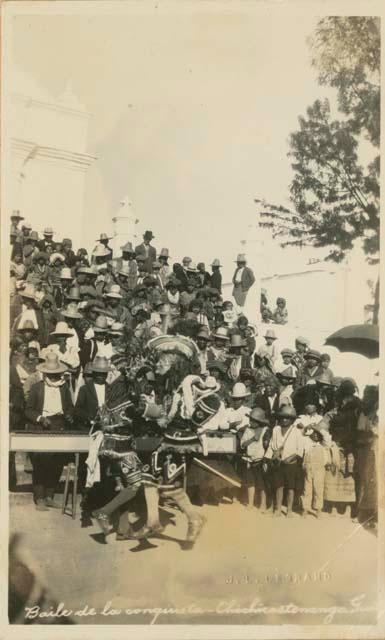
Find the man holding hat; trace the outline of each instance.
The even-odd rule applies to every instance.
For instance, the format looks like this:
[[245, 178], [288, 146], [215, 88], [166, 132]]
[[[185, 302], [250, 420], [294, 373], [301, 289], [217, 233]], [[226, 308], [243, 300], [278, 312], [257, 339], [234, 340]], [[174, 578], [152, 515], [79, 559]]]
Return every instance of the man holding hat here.
[[222, 292], [222, 275], [220, 271], [220, 269], [222, 266], [219, 259], [214, 259], [212, 263], [211, 264], [212, 273], [210, 277], [210, 286], [213, 288], [217, 289], [220, 295]]
[[[67, 369], [65, 365], [61, 364], [57, 353], [48, 351], [44, 362], [36, 367], [43, 375], [43, 380], [38, 382], [31, 387], [26, 405], [27, 430], [49, 432], [63, 431], [71, 427], [73, 419], [73, 406], [70, 391], [63, 375]], [[37, 510], [44, 511], [51, 507], [55, 507], [54, 498], [55, 489], [59, 481], [64, 465], [67, 461], [69, 455], [57, 453], [32, 453], [31, 458], [33, 473], [32, 477], [34, 498]]]
[[247, 262], [245, 254], [239, 254], [236, 261], [237, 267], [234, 273], [232, 281], [233, 283], [233, 290], [232, 294], [238, 307], [244, 307], [245, 305], [247, 294], [249, 290], [255, 281], [255, 277], [253, 271], [247, 266]]
[[156, 249], [150, 244], [152, 239], [155, 237], [151, 230], [146, 230], [143, 236], [143, 242], [135, 248], [135, 252], [136, 256], [142, 255], [145, 259], [145, 268], [148, 273], [152, 273], [152, 265], [156, 258]]

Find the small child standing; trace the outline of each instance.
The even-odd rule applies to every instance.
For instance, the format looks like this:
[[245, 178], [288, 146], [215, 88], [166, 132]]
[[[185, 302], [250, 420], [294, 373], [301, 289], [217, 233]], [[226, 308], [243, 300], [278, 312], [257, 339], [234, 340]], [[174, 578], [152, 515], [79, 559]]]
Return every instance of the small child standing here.
[[302, 497], [303, 517], [306, 517], [313, 506], [316, 517], [319, 517], [323, 509], [326, 466], [329, 461], [329, 455], [328, 450], [324, 445], [324, 434], [317, 427], [313, 426], [312, 431], [309, 435], [310, 442], [305, 451], [303, 463], [304, 473], [304, 491]]

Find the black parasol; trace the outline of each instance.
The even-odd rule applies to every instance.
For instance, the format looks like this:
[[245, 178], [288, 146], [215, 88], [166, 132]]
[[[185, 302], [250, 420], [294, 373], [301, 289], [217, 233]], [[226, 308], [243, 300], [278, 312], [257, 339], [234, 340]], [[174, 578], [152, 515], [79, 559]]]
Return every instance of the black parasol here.
[[326, 345], [335, 347], [342, 352], [350, 352], [359, 354], [371, 358], [379, 358], [379, 329], [378, 325], [368, 324], [357, 324], [344, 327], [327, 338], [325, 342]]

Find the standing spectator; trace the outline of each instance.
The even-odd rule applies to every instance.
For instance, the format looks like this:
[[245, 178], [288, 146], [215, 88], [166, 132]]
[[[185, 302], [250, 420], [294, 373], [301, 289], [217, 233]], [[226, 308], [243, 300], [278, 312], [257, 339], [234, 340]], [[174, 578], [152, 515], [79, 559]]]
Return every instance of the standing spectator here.
[[258, 489], [260, 496], [260, 513], [266, 513], [266, 490], [263, 469], [263, 461], [270, 437], [269, 421], [267, 420], [263, 409], [257, 407], [251, 411], [248, 425], [243, 432], [240, 443], [241, 448], [246, 451], [247, 459], [246, 480], [248, 503], [248, 509], [254, 508], [255, 502], [255, 497], [256, 489]]
[[236, 262], [237, 266], [233, 276], [233, 296], [237, 305], [240, 307], [244, 307], [248, 291], [255, 282], [255, 277], [253, 271], [247, 266], [247, 262], [245, 254], [238, 254]]
[[148, 273], [152, 273], [152, 265], [156, 258], [156, 249], [150, 244], [152, 239], [155, 237], [151, 231], [147, 230], [143, 235], [143, 242], [135, 248], [135, 252], [136, 256], [141, 255], [145, 256], [145, 266]]
[[304, 470], [304, 489], [302, 497], [303, 516], [306, 517], [309, 512], [313, 508], [318, 519], [321, 515], [324, 503], [324, 490], [326, 467], [329, 462], [329, 457], [328, 450], [324, 445], [324, 432], [313, 425], [309, 436], [311, 445], [306, 447], [303, 464]]
[[220, 269], [222, 266], [219, 259], [214, 259], [212, 263], [211, 262], [212, 273], [210, 279], [210, 286], [213, 288], [217, 289], [220, 295], [222, 292], [222, 275], [220, 271]]
[[321, 360], [319, 370], [319, 375], [323, 374], [323, 377], [325, 380], [328, 379], [330, 383], [334, 377], [334, 373], [333, 372], [330, 368], [331, 358], [329, 354], [323, 353], [325, 354], [321, 354]]
[[158, 261], [160, 262], [161, 266], [159, 274], [162, 280], [163, 287], [165, 287], [172, 272], [171, 268], [168, 263], [169, 256], [169, 252], [168, 248], [162, 248], [160, 253], [158, 257]]
[[55, 244], [53, 240], [53, 237], [54, 233], [52, 228], [50, 227], [46, 227], [43, 232], [43, 238], [38, 244], [39, 250], [43, 252], [47, 252], [47, 247], [51, 245], [53, 252]]
[[201, 287], [210, 286], [211, 278], [210, 274], [206, 271], [204, 262], [199, 262], [197, 265], [197, 281], [198, 279]]

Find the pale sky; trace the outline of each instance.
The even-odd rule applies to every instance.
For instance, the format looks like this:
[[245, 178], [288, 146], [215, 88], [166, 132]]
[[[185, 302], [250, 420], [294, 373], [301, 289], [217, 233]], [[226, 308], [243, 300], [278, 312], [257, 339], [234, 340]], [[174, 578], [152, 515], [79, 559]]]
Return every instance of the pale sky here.
[[[326, 96], [325, 89], [319, 87], [306, 41], [317, 21], [312, 17], [262, 16], [244, 11], [238, 13], [208, 12], [203, 6], [192, 15], [178, 11], [172, 16], [161, 12], [116, 16], [14, 16], [13, 49], [15, 64], [55, 97], [62, 93], [69, 80], [77, 97], [93, 115], [89, 125], [88, 152], [99, 157], [87, 174], [85, 201], [85, 239], [89, 242], [95, 238], [95, 229], [110, 231], [110, 217], [115, 214], [120, 200], [127, 194], [132, 201], [135, 213], [140, 220], [137, 230], [152, 229], [156, 237], [155, 247], [167, 246], [173, 256], [188, 254], [198, 261], [221, 257], [230, 262], [241, 248], [239, 241], [245, 237], [255, 211], [254, 196], [261, 196], [279, 203], [286, 202], [292, 172], [287, 154], [289, 133], [297, 128], [297, 119], [316, 98]], [[279, 250], [277, 261], [287, 260], [287, 253]]]

